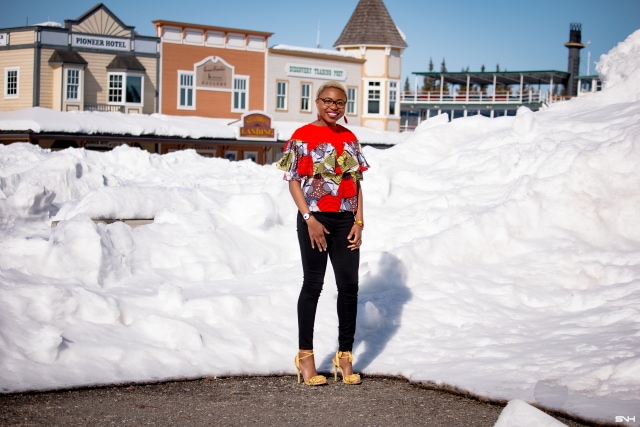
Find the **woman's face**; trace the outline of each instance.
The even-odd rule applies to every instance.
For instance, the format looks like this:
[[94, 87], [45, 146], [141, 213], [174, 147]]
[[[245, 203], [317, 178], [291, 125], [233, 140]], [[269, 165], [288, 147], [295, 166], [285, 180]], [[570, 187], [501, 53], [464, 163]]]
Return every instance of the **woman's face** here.
[[345, 95], [339, 88], [327, 88], [321, 92], [316, 102], [316, 104], [320, 118], [327, 125], [332, 126], [336, 125], [338, 120], [344, 115], [347, 100]]

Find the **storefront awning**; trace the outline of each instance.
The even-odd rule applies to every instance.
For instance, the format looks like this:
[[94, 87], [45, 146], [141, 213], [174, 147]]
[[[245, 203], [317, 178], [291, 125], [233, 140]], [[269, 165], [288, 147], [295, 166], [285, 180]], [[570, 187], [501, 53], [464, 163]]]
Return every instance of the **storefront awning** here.
[[48, 61], [50, 65], [61, 64], [68, 64], [81, 65], [86, 66], [88, 64], [80, 54], [76, 52], [72, 51], [59, 50], [55, 50], [52, 55]]
[[121, 70], [124, 71], [140, 71], [144, 72], [145, 68], [135, 56], [131, 56], [117, 55], [106, 68], [111, 71]]

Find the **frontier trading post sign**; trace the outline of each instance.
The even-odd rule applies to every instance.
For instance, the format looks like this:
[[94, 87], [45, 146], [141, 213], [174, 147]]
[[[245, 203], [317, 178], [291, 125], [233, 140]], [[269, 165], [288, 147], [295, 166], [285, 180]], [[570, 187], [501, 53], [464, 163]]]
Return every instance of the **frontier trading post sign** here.
[[347, 73], [345, 69], [339, 68], [320, 66], [316, 66], [288, 63], [286, 66], [286, 72], [288, 76], [308, 78], [315, 78], [329, 80], [334, 80], [345, 81], [347, 77]]

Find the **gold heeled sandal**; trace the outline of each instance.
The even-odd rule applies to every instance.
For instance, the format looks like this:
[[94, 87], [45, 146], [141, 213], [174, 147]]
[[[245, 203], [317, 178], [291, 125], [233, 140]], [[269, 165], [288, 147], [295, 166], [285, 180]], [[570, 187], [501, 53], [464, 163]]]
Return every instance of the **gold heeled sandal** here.
[[[313, 356], [314, 352], [299, 352], [294, 359], [294, 363], [297, 370], [297, 378], [299, 384], [301, 381], [301, 375], [300, 360]], [[308, 386], [318, 386], [327, 384], [327, 378], [321, 375], [316, 375], [307, 380], [303, 378], [304, 384]], [[300, 357], [300, 353], [304, 354]]]
[[340, 359], [348, 359], [349, 362], [353, 363], [353, 357], [351, 352], [349, 351], [344, 352], [338, 351], [335, 357], [332, 362], [334, 366], [334, 380], [337, 381], [337, 372], [339, 368], [342, 377], [343, 383], [350, 385], [354, 385], [361, 384], [361, 379], [359, 374], [350, 374], [345, 376], [342, 368], [339, 363]]

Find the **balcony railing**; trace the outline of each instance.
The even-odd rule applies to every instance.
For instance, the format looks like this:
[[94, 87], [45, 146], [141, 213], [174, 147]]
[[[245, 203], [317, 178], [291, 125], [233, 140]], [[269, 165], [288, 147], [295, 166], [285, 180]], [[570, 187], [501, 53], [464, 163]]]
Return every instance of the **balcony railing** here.
[[518, 93], [501, 93], [489, 94], [477, 92], [451, 94], [436, 92], [412, 91], [404, 91], [401, 95], [401, 102], [408, 104], [414, 103], [433, 104], [494, 104], [498, 103], [503, 104], [525, 104], [540, 103], [544, 102], [545, 98], [539, 91], [533, 91]]
[[84, 111], [88, 111], [111, 112], [119, 112], [124, 113], [125, 111], [124, 106], [104, 104], [96, 104], [84, 103]]

